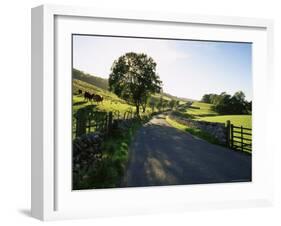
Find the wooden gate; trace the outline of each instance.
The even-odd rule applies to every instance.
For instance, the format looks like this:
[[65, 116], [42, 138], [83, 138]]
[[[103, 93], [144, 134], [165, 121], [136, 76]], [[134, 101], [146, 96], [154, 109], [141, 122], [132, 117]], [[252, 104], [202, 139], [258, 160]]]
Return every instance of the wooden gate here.
[[97, 111], [92, 107], [91, 106], [87, 106], [87, 107], [79, 109], [74, 117], [72, 117], [76, 119], [72, 122], [76, 124], [73, 128], [73, 130], [75, 137], [78, 137], [84, 134], [97, 131], [99, 132], [106, 133], [110, 124], [109, 122], [112, 122], [112, 113]]
[[247, 128], [242, 126], [238, 127], [239, 126], [235, 126], [229, 121], [227, 121], [227, 132], [228, 130], [227, 139], [227, 143], [228, 147], [232, 149], [237, 150], [243, 151], [251, 153], [252, 151], [252, 130], [251, 128]]
[[125, 112], [123, 117], [121, 117], [121, 113], [117, 110], [108, 112], [101, 111], [97, 111], [94, 106], [89, 106], [84, 107], [78, 110], [77, 111], [75, 115], [73, 115], [72, 122], [72, 133], [73, 139], [88, 133], [95, 132], [100, 132], [101, 134], [108, 135], [110, 134], [113, 127], [113, 123], [117, 121], [128, 121], [128, 122], [136, 117], [135, 113], [131, 110]]

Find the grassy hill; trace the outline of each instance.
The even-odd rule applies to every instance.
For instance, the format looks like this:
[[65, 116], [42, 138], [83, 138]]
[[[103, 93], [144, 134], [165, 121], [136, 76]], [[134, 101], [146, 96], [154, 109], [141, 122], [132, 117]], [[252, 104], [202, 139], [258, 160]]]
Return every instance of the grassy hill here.
[[195, 100], [187, 98], [179, 97], [172, 95], [168, 93], [164, 92], [163, 95], [164, 96], [167, 98], [177, 100], [175, 101], [180, 101], [181, 103], [185, 103], [191, 101], [195, 101]]
[[[103, 78], [89, 74], [86, 73], [82, 71], [75, 69], [73, 69], [73, 79], [82, 81], [94, 86], [94, 89], [99, 88], [106, 91], [109, 89], [108, 80], [108, 79]], [[162, 94], [163, 99], [170, 101], [172, 99], [180, 101], [182, 103], [184, 103], [190, 99], [185, 98], [177, 97], [170, 94], [164, 92], [160, 95], [161, 94], [156, 94], [151, 97], [153, 98], [160, 99], [160, 98]], [[90, 89], [89, 90], [90, 92]]]
[[108, 79], [101, 78], [96, 76], [85, 73], [82, 71], [75, 69], [73, 69], [72, 77], [73, 79], [77, 79], [83, 81], [100, 88], [106, 90], [108, 90]]
[[219, 114], [211, 109], [213, 105], [211, 104], [199, 102], [193, 102], [191, 106], [187, 109], [186, 113], [191, 115], [194, 116], [200, 117], [207, 116], [214, 116]]
[[[80, 108], [84, 107], [88, 105], [96, 104], [96, 106], [97, 110], [110, 112], [108, 111], [114, 111], [118, 110], [121, 114], [129, 110], [134, 110], [134, 106], [129, 104], [125, 101], [113, 93], [93, 85], [86, 82], [75, 79], [73, 79], [73, 113], [74, 113]], [[84, 96], [83, 95], [79, 95], [77, 94], [79, 89], [84, 91], [85, 92], [86, 91], [97, 94], [103, 96], [104, 100], [102, 103], [97, 104], [93, 102], [88, 101], [88, 102], [84, 100]]]

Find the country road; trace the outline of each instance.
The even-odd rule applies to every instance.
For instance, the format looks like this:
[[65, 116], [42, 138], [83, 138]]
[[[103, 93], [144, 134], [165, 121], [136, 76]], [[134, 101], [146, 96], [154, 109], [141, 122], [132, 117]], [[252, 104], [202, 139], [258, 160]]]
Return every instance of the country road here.
[[251, 156], [246, 154], [233, 151], [223, 147], [211, 144], [188, 133], [180, 131], [170, 126], [166, 121], [164, 115], [160, 115], [153, 118], [138, 131], [130, 147], [129, 154], [129, 162], [121, 185], [125, 187], [163, 185], [191, 184], [206, 183], [243, 181], [251, 181]]

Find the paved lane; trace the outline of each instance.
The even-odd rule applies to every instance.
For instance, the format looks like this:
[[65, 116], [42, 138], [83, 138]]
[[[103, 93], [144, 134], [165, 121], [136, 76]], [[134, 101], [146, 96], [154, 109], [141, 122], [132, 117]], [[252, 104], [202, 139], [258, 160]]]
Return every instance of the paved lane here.
[[130, 157], [127, 169], [121, 186], [141, 186], [164, 185], [189, 184], [226, 182], [241, 181], [251, 181], [251, 156], [243, 153], [233, 151], [223, 147], [211, 144], [190, 134], [178, 130], [170, 126], [166, 121], [165, 116], [161, 115], [155, 117], [138, 131], [134, 140], [130, 148]]

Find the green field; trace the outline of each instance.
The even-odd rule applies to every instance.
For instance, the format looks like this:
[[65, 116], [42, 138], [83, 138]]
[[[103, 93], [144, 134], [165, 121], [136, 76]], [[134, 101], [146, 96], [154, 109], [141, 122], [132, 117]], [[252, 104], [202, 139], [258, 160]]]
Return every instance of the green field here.
[[[192, 107], [187, 108], [186, 113], [193, 116], [197, 117], [210, 116], [218, 115], [219, 114], [212, 110], [212, 106], [214, 106], [211, 104], [199, 102], [193, 102], [191, 106]], [[196, 108], [200, 108], [201, 109], [196, 109]], [[192, 108], [193, 107], [195, 108]]]
[[200, 120], [205, 121], [211, 122], [215, 122], [226, 123], [227, 120], [230, 120], [232, 124], [236, 126], [240, 126], [248, 128], [252, 128], [252, 115], [223, 115], [221, 116], [215, 116], [205, 117], [201, 117]]
[[[191, 108], [187, 106], [186, 115], [192, 116], [195, 120], [200, 120], [204, 121], [213, 122], [226, 123], [228, 119], [229, 120], [230, 120], [233, 125], [238, 126], [242, 126], [248, 128], [252, 128], [252, 116], [250, 115], [220, 115], [216, 112], [212, 110], [212, 104], [205, 103], [199, 102], [192, 102]], [[201, 109], [196, 109], [197, 106]], [[195, 108], [192, 108], [192, 107], [196, 107]]]
[[[220, 115], [212, 109], [213, 104], [204, 103], [194, 101], [190, 107], [187, 103], [183, 105], [174, 112], [175, 116], [182, 117], [190, 118], [194, 120], [204, 121], [211, 122], [225, 123], [229, 120], [233, 125], [237, 127], [252, 128], [252, 115]], [[179, 129], [190, 133], [194, 135], [202, 138], [212, 143], [216, 143], [207, 136], [206, 137], [204, 132], [199, 130], [189, 128], [168, 118], [167, 119], [168, 123], [169, 123], [174, 127]], [[238, 142], [242, 140], [239, 138], [234, 138], [234, 145], [240, 146], [242, 145]], [[251, 135], [244, 135], [244, 138], [251, 139]], [[244, 140], [244, 143], [251, 144], [251, 141]], [[238, 133], [236, 133], [235, 136], [242, 136]], [[234, 131], [241, 130], [236, 128]]]
[[[252, 128], [252, 115], [221, 115], [223, 116], [219, 116], [203, 117], [199, 119], [203, 121], [213, 122], [226, 123], [227, 120], [230, 120], [231, 124], [232, 124], [235, 126], [239, 127], [241, 126], [247, 128]], [[242, 145], [239, 142], [242, 140], [239, 138], [234, 138], [234, 144], [240, 146]], [[251, 139], [253, 137], [250, 135], [244, 135], [243, 137], [247, 139]], [[251, 144], [251, 141], [244, 140], [244, 143]], [[239, 134], [235, 134], [235, 136], [242, 136]], [[235, 130], [238, 131], [236, 130], [240, 131], [241, 130], [236, 128]], [[245, 151], [250, 153], [250, 152], [245, 150]], [[248, 132], [247, 130], [246, 132]]]

